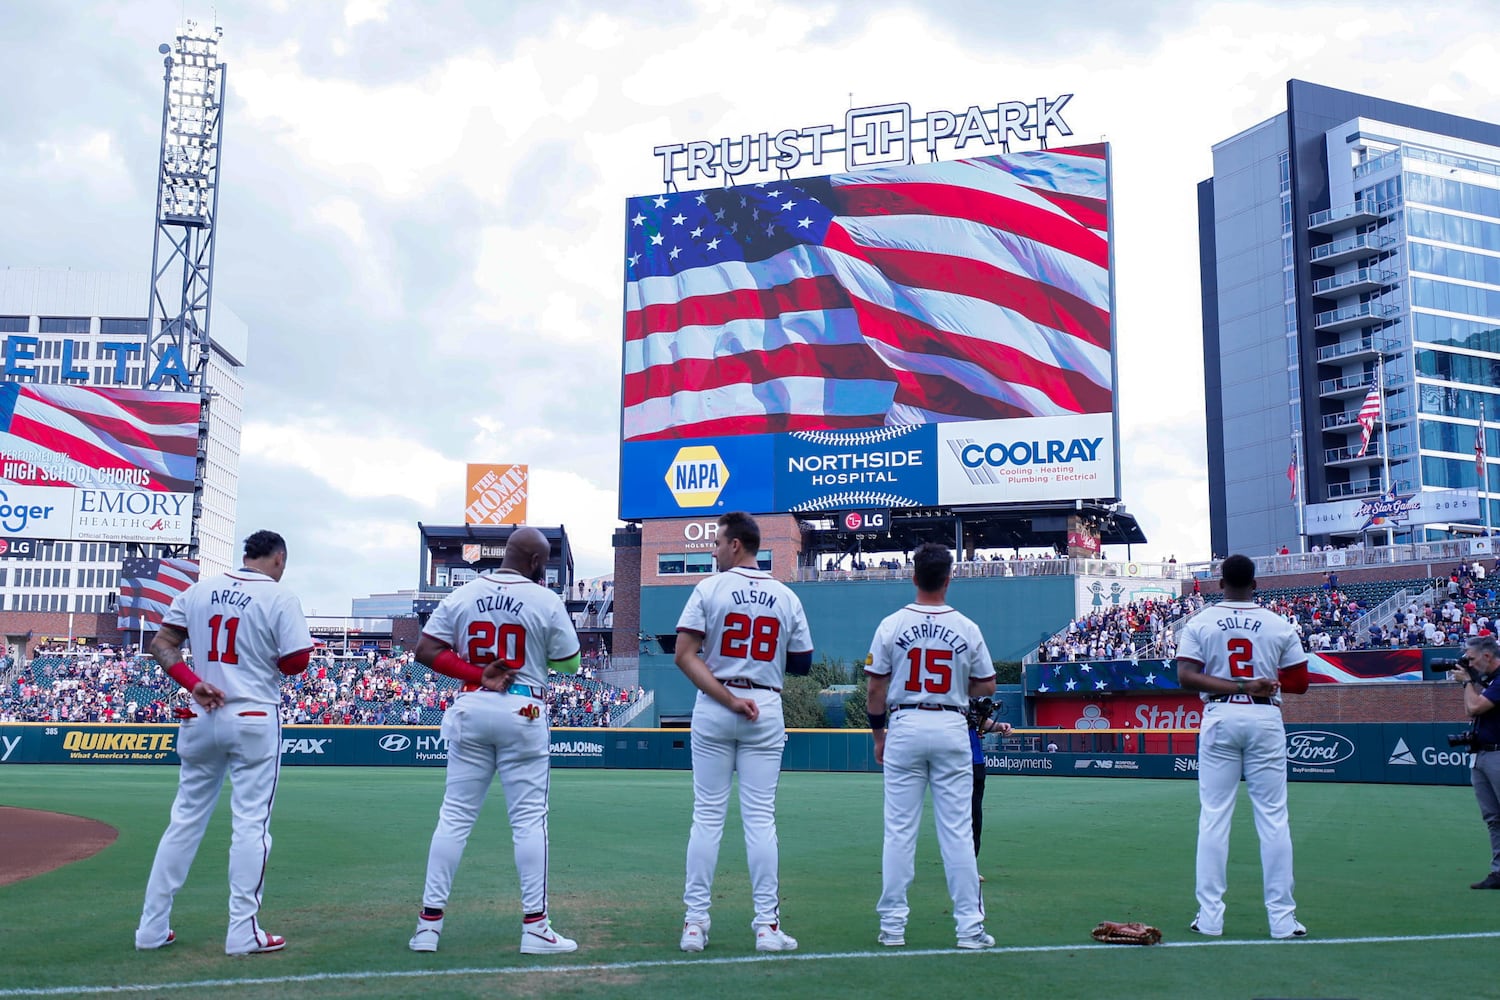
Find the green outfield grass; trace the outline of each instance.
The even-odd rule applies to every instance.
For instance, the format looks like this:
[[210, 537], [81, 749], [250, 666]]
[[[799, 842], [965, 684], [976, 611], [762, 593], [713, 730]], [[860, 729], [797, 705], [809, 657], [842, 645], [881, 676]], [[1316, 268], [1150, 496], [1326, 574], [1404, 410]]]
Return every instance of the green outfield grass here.
[[[285, 768], [278, 798], [262, 924], [290, 940], [282, 954], [232, 960], [222, 955], [226, 900], [227, 799], [222, 805], [174, 912], [177, 944], [156, 954], [133, 951], [133, 931], [150, 862], [175, 786], [176, 768], [147, 766], [8, 766], [0, 769], [0, 804], [88, 815], [119, 828], [119, 841], [95, 858], [0, 889], [0, 997], [119, 984], [152, 996], [333, 996], [769, 997], [1005, 995], [1015, 997], [1425, 997], [1471, 995], [1490, 940], [1371, 941], [1362, 939], [1492, 932], [1500, 919], [1500, 894], [1467, 889], [1486, 869], [1488, 843], [1470, 790], [1460, 787], [1293, 784], [1291, 794], [1299, 914], [1312, 933], [1304, 942], [1269, 942], [1260, 892], [1257, 846], [1244, 793], [1235, 827], [1225, 939], [1192, 936], [1196, 785], [1190, 781], [991, 776], [983, 854], [989, 928], [1001, 946], [993, 953], [957, 952], [930, 817], [921, 839], [906, 950], [875, 945], [881, 830], [880, 777], [872, 774], [787, 774], [779, 798], [784, 926], [802, 942], [796, 956], [757, 956], [753, 948], [743, 846], [733, 810], [721, 857], [710, 946], [700, 957], [678, 952], [683, 861], [691, 799], [690, 776], [683, 772], [554, 770], [551, 827], [552, 912], [558, 928], [581, 941], [577, 954], [548, 960], [519, 956], [516, 884], [499, 788], [487, 804], [459, 875], [439, 953], [419, 956], [407, 950], [444, 775], [440, 769]], [[1148, 921], [1163, 928], [1167, 947], [1096, 946], [1087, 933], [1099, 919]]]

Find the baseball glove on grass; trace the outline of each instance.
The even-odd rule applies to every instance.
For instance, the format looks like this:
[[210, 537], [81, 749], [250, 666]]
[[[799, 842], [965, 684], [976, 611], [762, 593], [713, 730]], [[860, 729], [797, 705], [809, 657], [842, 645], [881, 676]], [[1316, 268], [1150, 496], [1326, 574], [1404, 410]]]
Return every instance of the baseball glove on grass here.
[[1162, 936], [1160, 930], [1152, 926], [1138, 922], [1120, 923], [1109, 921], [1102, 921], [1091, 931], [1091, 936], [1097, 941], [1104, 943], [1138, 945], [1152, 945], [1160, 943]]

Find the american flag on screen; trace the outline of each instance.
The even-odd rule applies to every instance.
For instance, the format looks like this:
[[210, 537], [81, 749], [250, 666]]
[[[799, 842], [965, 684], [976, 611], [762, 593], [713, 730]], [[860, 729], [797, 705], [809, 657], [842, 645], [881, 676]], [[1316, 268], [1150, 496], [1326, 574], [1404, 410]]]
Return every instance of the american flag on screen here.
[[623, 404], [625, 440], [696, 437], [1112, 411], [1112, 381], [1107, 159], [1103, 144], [631, 199], [627, 204], [626, 320]]
[[123, 560], [121, 569], [117, 624], [118, 629], [158, 628], [173, 599], [199, 579], [199, 563], [195, 560], [130, 557]]
[[[9, 479], [34, 485], [132, 488], [181, 493], [194, 491], [200, 410], [199, 396], [192, 394], [86, 386], [0, 382], [0, 455], [42, 465], [65, 459], [62, 477]], [[123, 481], [103, 473], [134, 470], [144, 474], [145, 482]]]

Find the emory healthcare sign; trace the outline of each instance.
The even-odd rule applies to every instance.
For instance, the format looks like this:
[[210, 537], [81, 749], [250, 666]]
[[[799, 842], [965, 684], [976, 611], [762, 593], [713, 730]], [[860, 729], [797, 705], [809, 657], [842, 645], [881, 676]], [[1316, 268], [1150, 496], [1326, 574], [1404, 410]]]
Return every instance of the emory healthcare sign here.
[[470, 463], [467, 467], [467, 488], [465, 494], [465, 525], [492, 525], [525, 524], [529, 486], [529, 466], [522, 464], [499, 465]]

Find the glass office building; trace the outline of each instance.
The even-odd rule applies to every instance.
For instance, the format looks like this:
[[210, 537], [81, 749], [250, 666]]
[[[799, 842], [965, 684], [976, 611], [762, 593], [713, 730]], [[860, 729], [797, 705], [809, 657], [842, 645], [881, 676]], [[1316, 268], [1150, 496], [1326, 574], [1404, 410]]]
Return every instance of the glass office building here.
[[[1287, 110], [1213, 146], [1214, 176], [1198, 186], [1212, 550], [1256, 555], [1317, 544], [1349, 544], [1361, 536], [1317, 534], [1303, 506], [1422, 491], [1488, 489], [1491, 524], [1500, 525], [1500, 467], [1489, 461], [1485, 486], [1476, 471], [1476, 436], [1483, 406], [1487, 457], [1500, 453], [1500, 126], [1496, 125], [1293, 80], [1287, 84]], [[1423, 541], [1482, 530], [1479, 520], [1396, 527], [1394, 541]], [[1372, 386], [1382, 407], [1367, 445], [1359, 413], [1375, 411]]]

